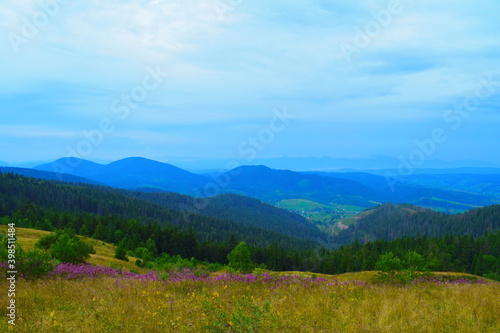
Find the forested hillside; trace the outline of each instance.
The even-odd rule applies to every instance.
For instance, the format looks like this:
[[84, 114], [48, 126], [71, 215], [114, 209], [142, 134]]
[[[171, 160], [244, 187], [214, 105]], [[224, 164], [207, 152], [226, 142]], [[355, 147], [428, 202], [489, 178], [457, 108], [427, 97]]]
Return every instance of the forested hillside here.
[[224, 194], [208, 198], [195, 198], [188, 196], [170, 192], [166, 193], [146, 192], [126, 192], [126, 195], [132, 196], [173, 209], [201, 214], [213, 217], [237, 222], [244, 225], [249, 225], [278, 232], [282, 234], [309, 239], [322, 242], [326, 241], [326, 237], [318, 228], [301, 216], [291, 212], [263, 202], [253, 198], [232, 194]]
[[342, 244], [349, 244], [356, 240], [363, 241], [383, 239], [392, 240], [399, 238], [413, 236], [424, 235], [432, 237], [438, 237], [446, 235], [470, 235], [474, 237], [478, 237], [482, 236], [486, 233], [500, 229], [500, 205], [495, 205], [476, 209], [460, 214], [454, 214], [454, 215], [442, 213], [416, 206], [407, 204], [401, 204], [395, 205], [388, 203], [374, 209], [371, 213], [359, 218], [357, 222], [349, 226], [349, 228], [341, 232], [338, 237], [338, 242]]
[[396, 239], [391, 241], [379, 240], [362, 244], [358, 242], [345, 246], [322, 256], [321, 269], [323, 273], [333, 274], [356, 271], [373, 270], [378, 259], [383, 253], [392, 252], [397, 256], [402, 257], [411, 250], [423, 255], [431, 270], [440, 271], [467, 272], [472, 274], [483, 275], [488, 274], [491, 278], [500, 279], [500, 231], [498, 230], [476, 238], [470, 235], [433, 237], [408, 237]]
[[[289, 249], [305, 249], [320, 245], [317, 242], [301, 238], [286, 235], [248, 225], [243, 225], [233, 221], [187, 212], [183, 212], [124, 195], [125, 191], [99, 186], [70, 184], [34, 179], [12, 174], [0, 174], [0, 216], [9, 216], [18, 220], [25, 220], [31, 225], [23, 225], [27, 227], [35, 227], [49, 230], [52, 227], [60, 228], [70, 226], [78, 233], [84, 231], [92, 235], [99, 222], [118, 220], [124, 223], [133, 219], [140, 225], [157, 225], [161, 228], [175, 228], [185, 232], [191, 231], [200, 242], [220, 242], [229, 240], [232, 236], [256, 246], [264, 247], [276, 243]], [[114, 242], [118, 241], [111, 238], [111, 234], [121, 229], [117, 226], [103, 225], [104, 229], [109, 228], [107, 241]]]
[[51, 180], [56, 180], [66, 182], [86, 184], [104, 185], [96, 181], [90, 179], [63, 173], [57, 173], [49, 171], [44, 171], [32, 169], [25, 168], [11, 167], [0, 167], [0, 173], [12, 173], [20, 175], [27, 177], [31, 177], [40, 179]]
[[[16, 226], [48, 230], [69, 228], [82, 235], [121, 245], [124, 249], [132, 251], [138, 248], [146, 248], [153, 255], [164, 253], [213, 262], [225, 263], [229, 252], [243, 239], [249, 244], [253, 262], [275, 270], [304, 270], [327, 273], [338, 273], [361, 270], [374, 269], [374, 264], [382, 253], [390, 251], [402, 256], [409, 251], [415, 251], [421, 254], [438, 270], [460, 271], [482, 274], [498, 272], [500, 244], [500, 206], [492, 206], [474, 210], [462, 214], [450, 215], [415, 206], [403, 204], [399, 205], [386, 204], [374, 209], [339, 234], [336, 244], [348, 244], [337, 250], [328, 249], [323, 242], [312, 241], [317, 232], [300, 217], [256, 200], [235, 195], [223, 195], [211, 198], [202, 205], [191, 197], [169, 193], [151, 193], [133, 192], [94, 185], [74, 184], [36, 179], [8, 173], [0, 175], [0, 220], [3, 225], [14, 221]], [[288, 222], [294, 221], [288, 232], [302, 234], [302, 239], [283, 234]], [[250, 226], [247, 221], [260, 220]]]

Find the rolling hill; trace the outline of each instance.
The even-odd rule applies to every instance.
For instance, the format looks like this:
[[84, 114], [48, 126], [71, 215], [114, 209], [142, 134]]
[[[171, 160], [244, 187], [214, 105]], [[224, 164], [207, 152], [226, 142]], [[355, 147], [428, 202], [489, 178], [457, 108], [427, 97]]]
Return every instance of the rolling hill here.
[[131, 196], [166, 207], [182, 211], [196, 213], [220, 219], [229, 220], [245, 225], [249, 225], [260, 228], [277, 232], [283, 234], [293, 236], [324, 242], [326, 241], [325, 235], [314, 225], [301, 216], [284, 209], [259, 201], [261, 200], [234, 194], [224, 194], [204, 199], [203, 203], [200, 207], [199, 199], [175, 193], [130, 192], [125, 194]]
[[380, 239], [391, 240], [406, 237], [424, 236], [433, 237], [439, 237], [447, 235], [468, 235], [479, 238], [487, 233], [500, 229], [500, 204], [471, 210], [464, 213], [451, 215], [418, 206], [406, 204], [395, 204], [388, 203], [356, 215], [354, 223], [349, 223], [348, 227], [340, 231], [336, 240], [341, 244], [349, 244], [356, 240], [365, 241], [371, 241]]
[[281, 200], [298, 198], [307, 199], [321, 203], [328, 203], [351, 204], [363, 207], [370, 207], [380, 202], [385, 202], [385, 198], [384, 194], [354, 181], [324, 176], [303, 174], [287, 170], [276, 170], [263, 166], [244, 166], [231, 170], [219, 177], [229, 179], [228, 185], [223, 188], [224, 191], [254, 197], [266, 202], [275, 203]]
[[[60, 221], [60, 214], [72, 214], [78, 226], [76, 230], [81, 228], [84, 215], [99, 217], [111, 216], [127, 221], [133, 219], [144, 225], [156, 224], [162, 227], [173, 227], [185, 232], [192, 230], [200, 241], [219, 242], [228, 240], [232, 235], [253, 245], [268, 246], [276, 242], [288, 248], [310, 248], [324, 243], [324, 237], [314, 226], [305, 224], [301, 217], [287, 211], [253, 201], [253, 210], [248, 210], [242, 205], [226, 203], [235, 207], [240, 212], [212, 214], [220, 217], [205, 216], [202, 211], [187, 212], [165, 207], [139, 199], [127, 191], [108, 187], [80, 184], [46, 181], [7, 173], [0, 175], [0, 217], [18, 215], [19, 220], [25, 217], [35, 224], [36, 220], [42, 227], [47, 224], [66, 224]], [[254, 217], [265, 216], [270, 209], [271, 213], [267, 226]], [[52, 217], [57, 216], [58, 223], [46, 218], [47, 214]], [[281, 223], [283, 227], [278, 227], [273, 224], [274, 219]], [[231, 220], [231, 216], [241, 215], [239, 219]], [[283, 234], [274, 230], [283, 229]], [[212, 209], [216, 209], [215, 202]]]
[[321, 175], [354, 181], [374, 190], [378, 190], [384, 194], [386, 198], [386, 202], [403, 203], [409, 203], [447, 212], [461, 212], [475, 208], [492, 205], [500, 203], [500, 175], [493, 174], [487, 175], [464, 174], [414, 175], [405, 177], [403, 182], [396, 184], [392, 189], [389, 185], [385, 177], [368, 173], [352, 172], [346, 173], [318, 173]]

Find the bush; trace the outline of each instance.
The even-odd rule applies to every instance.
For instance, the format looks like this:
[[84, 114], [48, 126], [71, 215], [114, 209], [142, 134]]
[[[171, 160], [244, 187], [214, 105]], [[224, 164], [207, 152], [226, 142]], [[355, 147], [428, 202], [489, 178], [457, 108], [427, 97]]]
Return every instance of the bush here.
[[18, 262], [18, 270], [22, 275], [24, 277], [28, 279], [37, 279], [48, 275], [52, 271], [54, 270], [55, 265], [52, 259], [50, 254], [46, 251], [37, 249], [32, 249], [34, 250], [27, 251], [23, 256]]
[[500, 274], [499, 274], [495, 272], [491, 272], [483, 275], [485, 278], [493, 280], [498, 281], [500, 282]]
[[376, 282], [399, 284], [406, 284], [417, 279], [430, 275], [427, 262], [421, 255], [414, 251], [407, 252], [402, 260], [391, 252], [381, 255], [375, 265], [375, 269], [380, 271], [375, 278]]
[[48, 250], [52, 257], [62, 262], [75, 263], [83, 263], [90, 257], [90, 253], [95, 253], [93, 247], [81, 241], [78, 237], [68, 230], [58, 230], [53, 234], [43, 237], [36, 243], [35, 247], [39, 249], [44, 249]]
[[[49, 253], [45, 250], [35, 249], [25, 252], [22, 246], [18, 243], [16, 243], [15, 250], [15, 255], [16, 269], [24, 278], [31, 279], [36, 279], [45, 276], [54, 269], [55, 265]], [[0, 234], [0, 262], [7, 262], [8, 258], [7, 238]]]
[[144, 247], [138, 247], [132, 252], [131, 256], [132, 255], [143, 260], [145, 262], [149, 262], [154, 261], [154, 259], [153, 255], [150, 250]]
[[49, 250], [50, 247], [57, 241], [57, 237], [56, 234], [51, 234], [49, 235], [43, 236], [43, 237], [39, 239], [35, 246], [40, 249]]

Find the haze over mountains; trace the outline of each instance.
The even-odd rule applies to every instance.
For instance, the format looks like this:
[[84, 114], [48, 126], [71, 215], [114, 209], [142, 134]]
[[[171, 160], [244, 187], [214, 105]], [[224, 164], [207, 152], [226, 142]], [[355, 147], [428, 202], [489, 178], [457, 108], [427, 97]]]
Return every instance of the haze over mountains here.
[[[363, 170], [376, 171], [382, 169], [397, 169], [402, 162], [400, 159], [392, 157], [378, 155], [365, 158], [345, 158], [323, 157], [293, 157], [255, 158], [251, 160], [240, 162], [245, 165], [265, 165], [274, 169], [284, 169], [296, 171], [326, 171], [355, 170]], [[500, 168], [500, 164], [485, 161], [469, 160], [452, 161], [434, 160], [429, 159], [420, 167], [416, 171], [424, 168], [431, 169], [479, 168]], [[172, 163], [179, 167], [189, 170], [220, 170], [226, 168], [227, 160], [223, 159], [196, 159], [194, 160], [173, 160]]]
[[115, 187], [151, 192], [158, 191], [174, 192], [199, 197], [207, 197], [225, 193], [233, 193], [252, 197], [274, 204], [285, 199], [305, 199], [324, 204], [349, 205], [366, 208], [387, 202], [401, 203], [406, 202], [445, 211], [462, 211], [478, 207], [500, 203], [500, 168], [497, 174], [478, 174], [436, 176], [431, 174], [405, 176], [404, 180], [390, 187], [385, 176], [356, 172], [302, 173], [285, 170], [277, 170], [264, 166], [242, 166], [225, 172], [206, 174], [196, 174], [168, 164], [137, 157], [133, 157], [113, 162], [105, 165], [74, 158], [66, 158], [35, 167], [35, 170], [87, 178], [92, 181]]

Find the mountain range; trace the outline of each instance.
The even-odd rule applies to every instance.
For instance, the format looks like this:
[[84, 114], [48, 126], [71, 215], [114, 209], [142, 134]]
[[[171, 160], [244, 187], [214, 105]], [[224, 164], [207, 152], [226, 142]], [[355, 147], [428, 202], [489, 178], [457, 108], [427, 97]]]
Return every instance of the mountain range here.
[[[312, 223], [299, 215], [252, 198], [231, 194], [223, 194], [208, 198], [196, 198], [176, 193], [131, 191], [99, 185], [42, 180], [13, 174], [3, 167], [0, 171], [0, 219], [5, 216], [37, 228], [70, 227], [84, 235], [89, 229], [96, 233], [106, 233], [109, 239], [119, 235], [118, 225], [125, 225], [128, 230], [133, 230], [135, 224], [177, 228], [184, 232], [192, 232], [200, 242], [223, 242], [235, 237], [256, 246], [270, 246], [275, 243], [289, 250], [303, 250], [349, 244], [357, 240], [364, 241], [382, 239], [390, 240], [405, 237], [425, 236], [436, 237], [447, 235], [468, 235], [479, 237], [500, 228], [500, 204], [484, 207], [453, 215], [443, 213], [417, 206], [406, 204], [395, 205], [388, 203], [371, 208], [347, 220], [341, 220], [344, 229], [333, 238], [322, 232]], [[93, 215], [97, 219], [94, 223], [87, 222]], [[36, 171], [40, 175], [45, 176], [46, 172]], [[98, 223], [104, 224], [99, 232]]]
[[147, 192], [173, 192], [198, 197], [208, 197], [225, 193], [229, 193], [252, 197], [273, 204], [285, 199], [305, 199], [324, 204], [349, 205], [365, 208], [388, 202], [417, 204], [438, 210], [455, 212], [500, 203], [500, 174], [466, 175], [454, 174], [444, 175], [414, 175], [405, 177], [403, 181], [391, 187], [384, 176], [363, 172], [299, 172], [272, 169], [265, 166], [242, 166], [224, 172], [205, 174], [196, 174], [168, 164], [137, 157], [131, 157], [105, 165], [74, 158], [65, 158], [50, 163], [37, 166], [34, 170], [56, 173], [62, 177], [69, 175], [88, 179], [89, 183], [99, 183], [114, 187]]
[[[402, 162], [399, 158], [377, 155], [364, 158], [346, 158], [324, 157], [283, 157], [261, 158], [257, 157], [246, 163], [253, 165], [265, 165], [274, 169], [284, 169], [296, 171], [304, 171], [309, 170], [321, 171], [358, 170], [375, 171], [381, 169], [397, 169]], [[444, 168], [451, 169], [467, 167], [468, 168], [500, 168], [500, 164], [491, 162], [472, 160], [451, 161], [435, 160], [426, 160], [424, 164], [416, 170], [423, 168], [432, 169], [440, 169]], [[220, 170], [226, 168], [227, 160], [221, 159], [201, 159], [198, 158], [190, 160], [173, 160], [169, 162], [184, 169], [191, 170]]]

